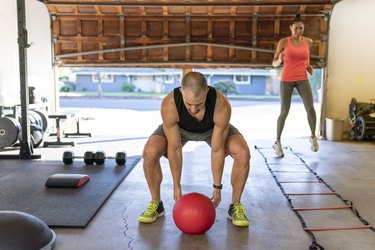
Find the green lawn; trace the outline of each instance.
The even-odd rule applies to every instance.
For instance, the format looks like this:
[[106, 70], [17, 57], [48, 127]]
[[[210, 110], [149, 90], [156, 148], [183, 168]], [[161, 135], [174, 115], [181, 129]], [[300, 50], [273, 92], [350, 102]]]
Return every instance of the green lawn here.
[[[102, 92], [102, 96], [117, 97], [163, 97], [166, 95], [164, 94], [157, 93], [133, 92]], [[81, 97], [90, 96], [98, 96], [98, 92], [60, 92], [60, 96], [75, 97], [76, 97], [83, 96]]]
[[[133, 97], [138, 98], [136, 97], [155, 98], [163, 98], [166, 94], [157, 93], [143, 92], [102, 92], [102, 96], [111, 97]], [[260, 100], [278, 100], [280, 96], [250, 95], [228, 95], [229, 100], [230, 99], [236, 99], [240, 100], [242, 99], [247, 100], [245, 99]], [[98, 92], [60, 92], [60, 96], [67, 97], [91, 97], [98, 96]]]

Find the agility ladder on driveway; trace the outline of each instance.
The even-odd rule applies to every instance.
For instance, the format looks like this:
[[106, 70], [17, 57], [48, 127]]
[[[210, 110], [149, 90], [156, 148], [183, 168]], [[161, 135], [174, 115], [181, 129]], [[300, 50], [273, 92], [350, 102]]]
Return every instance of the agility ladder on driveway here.
[[[312, 238], [312, 243], [308, 249], [315, 250], [319, 249], [324, 250], [323, 246], [319, 245], [313, 232], [316, 231], [346, 230], [361, 229], [369, 229], [375, 232], [375, 228], [370, 225], [365, 219], [361, 217], [357, 209], [355, 209], [352, 202], [345, 199], [339, 194], [329, 185], [314, 171], [306, 164], [304, 160], [289, 147], [285, 147], [301, 161], [301, 165], [303, 165], [309, 170], [306, 172], [313, 174], [317, 180], [288, 181], [280, 181], [275, 173], [280, 172], [293, 172], [295, 173], [299, 171], [292, 171], [282, 170], [284, 171], [273, 170], [271, 166], [273, 164], [268, 162], [268, 158], [274, 159], [275, 157], [266, 157], [262, 150], [266, 148], [260, 148], [255, 145], [255, 148], [261, 155], [264, 159], [267, 167], [280, 189], [282, 193], [286, 198], [291, 208], [295, 213], [300, 221], [305, 232]], [[337, 210], [340, 209], [350, 209], [357, 218], [362, 222], [363, 226], [334, 227], [328, 227], [314, 228], [308, 227], [300, 212], [301, 211], [331, 210]], [[290, 196], [304, 196], [306, 195], [333, 195], [340, 199], [344, 204], [343, 206], [319, 207], [294, 207], [292, 200]], [[283, 185], [289, 183], [321, 183], [325, 185], [331, 192], [318, 192], [296, 193], [289, 193], [285, 192]]]

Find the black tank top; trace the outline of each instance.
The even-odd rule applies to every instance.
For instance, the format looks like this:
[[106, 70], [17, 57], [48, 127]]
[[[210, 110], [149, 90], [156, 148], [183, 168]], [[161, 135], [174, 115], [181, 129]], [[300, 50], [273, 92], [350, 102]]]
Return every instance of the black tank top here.
[[213, 119], [215, 106], [217, 97], [216, 90], [212, 87], [208, 86], [209, 90], [207, 94], [205, 105], [205, 113], [203, 118], [201, 121], [197, 121], [195, 118], [190, 115], [184, 104], [181, 91], [180, 91], [179, 87], [174, 89], [174, 99], [179, 117], [178, 125], [183, 129], [190, 132], [198, 133], [202, 133], [208, 131], [214, 127], [214, 123]]

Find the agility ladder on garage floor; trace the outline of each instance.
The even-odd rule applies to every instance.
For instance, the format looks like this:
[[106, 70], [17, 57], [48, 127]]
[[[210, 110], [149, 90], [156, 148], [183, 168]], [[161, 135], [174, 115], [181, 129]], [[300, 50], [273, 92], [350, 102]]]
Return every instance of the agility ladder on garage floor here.
[[[261, 155], [264, 159], [267, 167], [280, 189], [282, 193], [286, 198], [291, 208], [295, 213], [300, 221], [305, 232], [311, 237], [312, 243], [309, 248], [312, 250], [316, 250], [319, 249], [324, 250], [323, 246], [319, 245], [313, 232], [316, 231], [348, 230], [359, 229], [369, 229], [375, 232], [375, 228], [370, 225], [365, 219], [361, 217], [357, 209], [355, 209], [352, 202], [345, 199], [339, 194], [329, 185], [314, 171], [306, 164], [304, 160], [289, 147], [286, 148], [302, 162], [297, 165], [303, 165], [308, 171], [306, 172], [313, 174], [316, 179], [317, 180], [286, 181], [280, 181], [275, 173], [280, 172], [291, 172], [296, 173], [299, 171], [278, 170], [274, 170], [271, 165], [274, 165], [278, 163], [269, 163], [268, 158], [274, 159], [276, 157], [266, 157], [262, 150], [266, 149], [255, 146], [255, 148]], [[339, 209], [350, 209], [357, 218], [362, 222], [363, 226], [334, 227], [328, 227], [314, 228], [308, 227], [305, 221], [300, 212], [301, 211], [331, 210], [337, 210]], [[292, 201], [291, 196], [304, 196], [306, 195], [333, 195], [340, 199], [344, 204], [343, 206], [319, 207], [294, 207]], [[304, 183], [308, 184], [315, 183], [320, 183], [325, 185], [331, 192], [292, 193], [286, 193], [283, 185], [288, 183]]]

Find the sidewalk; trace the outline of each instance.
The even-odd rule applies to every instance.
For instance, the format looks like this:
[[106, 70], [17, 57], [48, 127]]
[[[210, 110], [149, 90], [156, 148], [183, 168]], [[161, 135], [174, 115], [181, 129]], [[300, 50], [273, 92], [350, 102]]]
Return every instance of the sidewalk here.
[[[91, 121], [83, 121], [81, 124], [81, 131], [89, 131], [95, 136], [115, 136], [138, 137], [148, 137], [162, 121], [159, 110], [151, 111], [138, 111], [122, 109], [108, 109], [86, 108], [81, 108], [82, 115], [95, 118]], [[279, 113], [280, 107], [278, 102], [269, 104], [237, 107], [232, 108], [232, 114], [231, 123], [239, 129], [248, 140], [269, 139], [275, 138], [276, 134], [276, 123]], [[306, 137], [310, 135], [306, 114], [302, 103], [292, 103], [288, 117], [286, 121], [283, 133], [283, 138]], [[320, 117], [320, 109], [317, 103], [315, 107], [317, 113], [317, 117]], [[66, 132], [71, 128], [67, 128]]]
[[[120, 92], [121, 93], [114, 92], [110, 92], [102, 93], [101, 97], [97, 92], [60, 92], [60, 98], [77, 98], [100, 99], [157, 99], [163, 99], [167, 94], [149, 93], [138, 93], [130, 92], [132, 93]], [[229, 95], [226, 97], [230, 100], [258, 101], [276, 102], [280, 102], [280, 95]], [[302, 102], [302, 101], [299, 95], [292, 95], [292, 102]]]

